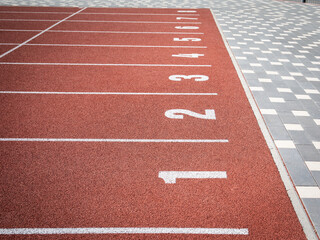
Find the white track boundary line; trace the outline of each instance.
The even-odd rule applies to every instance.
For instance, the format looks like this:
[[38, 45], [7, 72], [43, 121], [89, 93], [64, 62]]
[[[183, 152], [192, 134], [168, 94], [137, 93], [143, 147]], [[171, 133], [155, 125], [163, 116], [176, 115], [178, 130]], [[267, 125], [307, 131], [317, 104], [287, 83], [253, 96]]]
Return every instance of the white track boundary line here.
[[[151, 15], [152, 16], [200, 16], [200, 14], [186, 14], [180, 13], [166, 14], [148, 13], [93, 13], [81, 12], [83, 13], [79, 13], [79, 15], [136, 15], [141, 16], [139, 15], [147, 16]], [[72, 12], [37, 12], [13, 11], [0, 11], [0, 13], [9, 13], [28, 14], [72, 14]]]
[[231, 49], [215, 16], [211, 9], [211, 13], [215, 21], [225, 45], [230, 57], [237, 72], [242, 85], [249, 102], [254, 113], [260, 128], [262, 132], [272, 155], [274, 161], [278, 169], [281, 178], [285, 186], [288, 195], [291, 201], [299, 220], [308, 239], [309, 240], [317, 240], [318, 238], [315, 233], [312, 225], [298, 195], [287, 171], [283, 161], [270, 134], [253, 96], [251, 91], [246, 80], [243, 75], [235, 57], [233, 54]]
[[[142, 45], [102, 45], [84, 44], [26, 44], [23, 46], [40, 46], [59, 47], [112, 47], [119, 48], [123, 47], [132, 48], [188, 48], [205, 49], [208, 47], [206, 46], [160, 46]], [[19, 45], [19, 43], [0, 43], [0, 45]]]
[[249, 233], [248, 228], [150, 228], [146, 227], [142, 228], [132, 227], [120, 227], [116, 228], [16, 228], [0, 229], [0, 234], [9, 235], [17, 234], [21, 235], [32, 234], [85, 234], [196, 234], [219, 235], [248, 235]]
[[[72, 30], [49, 30], [46, 32], [50, 32], [55, 33], [53, 32], [62, 33], [94, 33], [109, 34], [107, 33], [114, 34], [187, 34], [198, 35], [202, 35], [205, 33], [197, 32], [155, 32], [135, 32], [117, 31], [90, 31]], [[22, 32], [26, 31], [27, 32], [40, 32], [43, 30], [32, 30], [14, 29], [0, 29], [0, 31]]]
[[44, 30], [39, 33], [31, 38], [20, 44], [14, 48], [13, 48], [6, 52], [1, 55], [0, 54], [0, 58], [1, 58], [12, 52], [21, 47], [32, 40], [41, 35], [52, 28], [64, 21], [65, 21], [71, 17], [72, 17], [78, 13], [86, 9], [87, 8], [84, 8], [80, 9], [80, 10], [65, 18], [56, 23]]
[[144, 67], [212, 67], [212, 65], [188, 65], [168, 64], [110, 64], [89, 63], [33, 63], [15, 62], [0, 62], [0, 65], [50, 65], [54, 66], [58, 65], [63, 66], [125, 66]]
[[[111, 23], [134, 23], [158, 24], [201, 24], [201, 22], [169, 22], [151, 21], [115, 21], [91, 20], [67, 20], [64, 22], [86, 22], [91, 23], [89, 22]], [[58, 21], [60, 20], [55, 20], [37, 19], [0, 19], [0, 21], [45, 21], [43, 22], [48, 21]], [[61, 20], [59, 23], [62, 21], [64, 21], [65, 20]]]
[[201, 22], [169, 22], [151, 21], [119, 21], [97, 20], [68, 20], [65, 22], [98, 22], [115, 23], [138, 23], [155, 24], [201, 24]]
[[72, 138], [0, 138], [0, 142], [130, 142], [151, 143], [227, 143], [230, 142], [226, 139], [98, 139]]
[[158, 93], [138, 92], [58, 92], [40, 91], [0, 91], [0, 94], [47, 94], [56, 95], [54, 94], [61, 95], [178, 95], [197, 96], [216, 96], [219, 94], [215, 93]]

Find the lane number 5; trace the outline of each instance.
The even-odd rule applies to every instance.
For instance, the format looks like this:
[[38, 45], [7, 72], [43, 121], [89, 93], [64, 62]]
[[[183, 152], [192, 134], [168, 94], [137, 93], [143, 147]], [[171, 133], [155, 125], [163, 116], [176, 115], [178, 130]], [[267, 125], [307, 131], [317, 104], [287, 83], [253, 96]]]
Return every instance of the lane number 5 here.
[[191, 116], [197, 118], [204, 119], [208, 119], [215, 120], [216, 118], [214, 109], [207, 109], [205, 110], [205, 114], [200, 114], [189, 110], [183, 109], [170, 109], [172, 110], [168, 110], [165, 112], [165, 116], [172, 119], [183, 119], [185, 114], [186, 115]]

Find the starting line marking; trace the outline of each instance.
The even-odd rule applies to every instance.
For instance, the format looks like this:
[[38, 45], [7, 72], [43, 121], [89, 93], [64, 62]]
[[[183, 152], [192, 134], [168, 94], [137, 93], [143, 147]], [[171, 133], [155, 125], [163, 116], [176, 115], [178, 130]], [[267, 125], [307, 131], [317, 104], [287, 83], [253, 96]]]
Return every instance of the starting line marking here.
[[166, 142], [173, 143], [226, 143], [230, 142], [226, 139], [96, 139], [74, 138], [0, 138], [0, 141], [6, 141], [37, 142], [140, 142], [144, 143], [147, 142], [162, 143], [168, 143]]
[[[0, 62], [0, 65], [60, 65], [65, 66], [63, 65], [70, 66], [137, 66], [141, 67], [145, 66], [150, 67], [194, 67], [212, 67], [212, 65], [188, 65], [168, 64], [114, 64], [86, 63], [33, 63], [15, 62]], [[1, 55], [0, 57], [1, 59]]]
[[152, 93], [140, 92], [142, 93], [136, 92], [48, 92], [30, 91], [0, 91], [0, 94], [57, 94], [64, 95], [62, 94], [73, 95], [198, 95], [211, 96], [215, 96], [219, 94], [215, 93]]
[[227, 178], [227, 173], [224, 171], [160, 171], [158, 175], [158, 177], [163, 179], [164, 180], [166, 184], [172, 184], [176, 183], [176, 179], [180, 178], [185, 179], [210, 179], [214, 178], [214, 179], [218, 178], [220, 179], [225, 178], [223, 179]]
[[16, 228], [0, 229], [0, 234], [8, 235], [19, 234], [80, 234], [197, 234], [220, 235], [248, 235], [249, 233], [248, 228], [142, 228], [128, 227], [126, 228]]

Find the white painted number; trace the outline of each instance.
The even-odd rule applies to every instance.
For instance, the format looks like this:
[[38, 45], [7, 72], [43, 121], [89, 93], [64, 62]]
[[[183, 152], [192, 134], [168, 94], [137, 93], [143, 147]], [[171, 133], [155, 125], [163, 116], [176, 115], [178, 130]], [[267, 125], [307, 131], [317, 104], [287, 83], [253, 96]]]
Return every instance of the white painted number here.
[[200, 56], [204, 56], [204, 54], [201, 54], [194, 53], [190, 54], [173, 54], [172, 57], [177, 57], [192, 58], [198, 58]]
[[176, 12], [183, 13], [195, 13], [198, 11], [192, 10], [179, 10]]
[[196, 118], [205, 119], [211, 119], [215, 120], [216, 118], [214, 109], [207, 109], [205, 110], [205, 114], [201, 114], [193, 112], [193, 111], [182, 109], [172, 109], [166, 111], [165, 114], [166, 117], [174, 119], [182, 119], [184, 118], [183, 114], [191, 116]]
[[176, 29], [199, 29], [199, 27], [197, 26], [175, 26]]
[[205, 75], [171, 75], [170, 77], [169, 75], [169, 80], [176, 81], [181, 81], [183, 79], [190, 79], [194, 78], [195, 81], [205, 81], [209, 80], [209, 77]]
[[198, 20], [198, 18], [182, 17], [176, 17], [176, 20]]
[[175, 38], [172, 40], [177, 41], [193, 41], [198, 42], [196, 41], [201, 41], [201, 39], [199, 38]]

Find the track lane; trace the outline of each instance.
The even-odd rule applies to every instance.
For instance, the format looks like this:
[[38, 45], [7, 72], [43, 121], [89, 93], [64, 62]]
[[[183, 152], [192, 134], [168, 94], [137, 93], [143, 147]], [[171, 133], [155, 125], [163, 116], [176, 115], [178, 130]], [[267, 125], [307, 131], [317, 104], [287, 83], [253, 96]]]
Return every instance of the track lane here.
[[17, 32], [1, 31], [0, 29], [0, 43], [21, 43], [29, 39], [38, 33], [39, 32]]
[[[183, 38], [180, 36], [174, 36], [171, 34], [137, 34], [123, 33], [120, 35], [116, 33], [92, 33], [78, 32], [80, 33], [72, 32], [67, 33], [65, 32], [48, 32], [32, 41], [31, 43], [40, 43], [71, 44], [93, 44], [97, 45], [101, 44], [112, 45], [150, 45], [148, 46], [157, 45], [170, 46], [174, 45], [179, 46], [203, 46], [207, 43], [207, 39], [203, 36], [200, 38], [197, 36], [188, 36], [202, 40], [195, 42], [177, 41], [173, 41], [174, 38]], [[132, 28], [130, 32], [136, 32], [137, 30]]]
[[23, 21], [25, 22], [17, 21], [0, 21], [0, 29], [19, 30], [43, 30], [51, 26], [52, 24], [52, 22], [43, 22]]
[[[289, 230], [291, 224], [295, 224], [295, 219], [288, 219], [292, 211], [287, 203], [283, 188], [275, 188], [273, 184], [280, 184], [280, 178], [262, 174], [245, 174], [250, 169], [262, 169], [267, 172], [276, 171], [275, 166], [267, 163], [265, 157], [256, 158], [237, 148], [232, 153], [226, 145], [164, 144], [128, 144], [54, 143], [1, 143], [7, 154], [6, 174], [15, 179], [6, 186], [7, 197], [16, 201], [5, 206], [5, 213], [20, 212], [19, 220], [13, 216], [6, 219], [6, 227], [101, 227], [105, 226], [124, 227], [141, 227], [145, 226], [170, 227], [244, 227], [250, 229], [249, 239], [259, 231], [259, 236], [268, 236], [271, 231], [274, 237], [283, 234], [292, 238], [299, 236]], [[228, 179], [200, 180], [178, 180], [176, 184], [166, 184], [156, 176], [160, 170], [225, 170], [228, 174]], [[262, 187], [265, 189], [263, 202], [261, 202], [261, 192], [256, 190]], [[240, 236], [233, 236], [230, 239], [245, 239]], [[229, 239], [228, 236], [224, 236], [220, 239]], [[19, 147], [19, 151], [13, 150]], [[33, 177], [36, 171], [37, 177]], [[211, 151], [207, 151], [209, 146]]]
[[[223, 88], [223, 80], [216, 72], [209, 68], [171, 67], [166, 67], [166, 71], [163, 71], [162, 67], [137, 67], [132, 72], [132, 67], [118, 66], [48, 66], [38, 65], [35, 72], [34, 66], [24, 65], [0, 65], [0, 71], [5, 72], [7, 81], [0, 81], [0, 91], [49, 91], [58, 92], [60, 91], [69, 92], [150, 92], [150, 89], [155, 92], [208, 92], [210, 88], [211, 91], [220, 93]], [[173, 81], [168, 79], [171, 75], [202, 75], [207, 76], [213, 81], [200, 81], [195, 84], [194, 80], [188, 79], [184, 79], [180, 81]], [[21, 75], [22, 71], [26, 75]]]
[[146, 23], [142, 25], [143, 24], [132, 23], [128, 24], [110, 23], [106, 23], [98, 22], [100, 23], [92, 22], [65, 22], [59, 25], [52, 29], [55, 30], [65, 30], [78, 31], [76, 30], [83, 31], [111, 31], [142, 32], [186, 32], [190, 33], [194, 32], [196, 35], [198, 31], [199, 32], [203, 33], [201, 30], [203, 26], [195, 26], [200, 30], [196, 31], [190, 31], [190, 30], [175, 28], [181, 24], [174, 25], [170, 25], [162, 24], [155, 27], [155, 25]]

